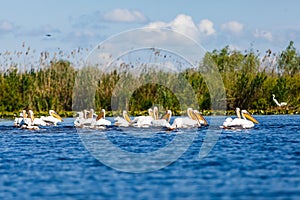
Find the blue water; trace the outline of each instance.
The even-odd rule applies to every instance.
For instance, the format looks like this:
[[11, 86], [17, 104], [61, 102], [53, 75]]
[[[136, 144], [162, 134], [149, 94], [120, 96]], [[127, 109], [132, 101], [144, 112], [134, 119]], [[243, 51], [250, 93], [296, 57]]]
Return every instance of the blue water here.
[[[99, 161], [88, 151], [76, 130], [72, 125], [73, 119], [65, 119], [64, 123], [56, 127], [50, 127], [36, 131], [22, 130], [12, 127], [13, 121], [4, 120], [0, 121], [0, 199], [185, 199], [300, 199], [300, 115], [280, 115], [276, 116], [256, 116], [260, 124], [250, 130], [222, 130], [217, 142], [206, 158], [199, 159], [199, 151], [208, 129], [189, 130], [172, 132], [161, 130], [153, 130], [156, 134], [143, 138], [125, 134], [119, 129], [111, 127], [104, 131], [97, 131], [97, 135], [105, 135], [115, 145], [129, 152], [142, 153], [155, 151], [170, 143], [179, 134], [183, 135], [193, 131], [196, 135], [191, 145], [178, 160], [159, 170], [143, 173], [131, 173], [119, 171], [105, 165]], [[124, 159], [124, 166], [130, 161]], [[215, 117], [208, 117], [208, 121]], [[145, 132], [150, 130], [141, 130]]]

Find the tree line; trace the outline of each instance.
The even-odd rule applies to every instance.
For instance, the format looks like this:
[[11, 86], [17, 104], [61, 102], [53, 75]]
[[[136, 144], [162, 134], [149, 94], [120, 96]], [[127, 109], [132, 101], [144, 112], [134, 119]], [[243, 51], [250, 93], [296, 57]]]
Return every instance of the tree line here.
[[[125, 102], [130, 111], [143, 111], [155, 104], [179, 112], [182, 108], [181, 102], [188, 102], [195, 96], [190, 96], [188, 91], [181, 84], [174, 80], [183, 79], [187, 81], [195, 93], [196, 102], [195, 107], [201, 110], [212, 110], [213, 96], [207, 86], [205, 79], [201, 71], [208, 63], [216, 66], [223, 82], [226, 95], [222, 101], [230, 111], [238, 106], [245, 109], [262, 110], [270, 110], [278, 107], [271, 98], [274, 93], [277, 99], [288, 103], [287, 109], [300, 110], [300, 56], [296, 49], [292, 40], [285, 50], [277, 54], [269, 50], [262, 55], [257, 51], [251, 49], [243, 52], [236, 50], [232, 50], [227, 46], [221, 49], [206, 53], [202, 62], [195, 68], [187, 69], [177, 74], [167, 71], [159, 72], [158, 82], [150, 82], [134, 89], [134, 91], [127, 91], [131, 95], [119, 93], [117, 103]], [[127, 81], [131, 83], [149, 79], [155, 72], [144, 73], [137, 77], [126, 74], [126, 70], [120, 72], [116, 70], [108, 73], [98, 71], [96, 67], [90, 66], [77, 70], [68, 59], [49, 58], [48, 54], [42, 52], [38, 62], [26, 63], [26, 69], [20, 70], [20, 64], [16, 63], [12, 55], [9, 60], [6, 52], [0, 54], [1, 59], [0, 84], [1, 89], [0, 98], [0, 112], [18, 112], [23, 109], [30, 109], [36, 112], [46, 111], [53, 109], [58, 112], [75, 110], [92, 107], [97, 110], [103, 108], [109, 111], [114, 109], [112, 103], [120, 81]], [[86, 101], [90, 94], [93, 100], [91, 105]], [[159, 80], [165, 80], [164, 84], [160, 84]], [[77, 77], [88, 76], [81, 79]], [[74, 99], [74, 94], [79, 99]], [[168, 85], [173, 87], [167, 87], [163, 85]]]

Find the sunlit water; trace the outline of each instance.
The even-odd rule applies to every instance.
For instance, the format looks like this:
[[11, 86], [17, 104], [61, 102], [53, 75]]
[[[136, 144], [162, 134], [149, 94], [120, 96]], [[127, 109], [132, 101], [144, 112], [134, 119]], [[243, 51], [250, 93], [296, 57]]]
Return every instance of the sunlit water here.
[[97, 130], [97, 134], [106, 134], [112, 143], [127, 151], [131, 151], [137, 153], [154, 151], [168, 144], [178, 134], [193, 131], [197, 134], [192, 144], [180, 158], [163, 169], [145, 173], [131, 173], [121, 172], [104, 165], [91, 155], [84, 145], [76, 130], [72, 125], [74, 119], [65, 119], [64, 123], [56, 127], [50, 127], [36, 131], [22, 130], [13, 127], [13, 121], [4, 120], [0, 121], [0, 199], [181, 199], [185, 198], [192, 199], [272, 199], [277, 198], [300, 199], [300, 115], [286, 116], [256, 116], [260, 124], [250, 130], [239, 130], [235, 131], [223, 130], [216, 144], [206, 158], [199, 159], [199, 150], [204, 140], [207, 128], [203, 128], [196, 130], [183, 130], [171, 133], [163, 130], [158, 130], [148, 138], [143, 138], [125, 135], [119, 129], [112, 127], [104, 131]]

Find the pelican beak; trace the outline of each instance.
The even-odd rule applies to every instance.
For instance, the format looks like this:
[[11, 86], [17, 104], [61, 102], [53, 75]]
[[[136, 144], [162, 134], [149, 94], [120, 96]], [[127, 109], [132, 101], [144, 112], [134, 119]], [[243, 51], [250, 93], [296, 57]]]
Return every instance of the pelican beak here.
[[64, 120], [55, 112], [51, 115], [54, 115], [52, 116], [62, 121]]
[[126, 121], [130, 123], [131, 121], [130, 117], [128, 116], [127, 112], [123, 112], [123, 116]]
[[189, 116], [190, 116], [192, 120], [197, 120], [197, 117], [194, 111], [193, 113], [193, 110], [189, 110]]
[[254, 123], [259, 124], [259, 122], [252, 116], [248, 113], [243, 113], [245, 117], [246, 118]]
[[155, 112], [155, 119], [159, 119], [158, 114], [158, 112]]
[[208, 123], [204, 117], [202, 116], [200, 112], [196, 111], [194, 113], [197, 118], [199, 121], [203, 121], [205, 126], [209, 124]]
[[191, 119], [192, 119], [196, 121], [197, 121], [199, 128], [201, 125], [201, 123], [196, 114], [195, 111], [191, 111], [191, 115], [190, 113]]
[[96, 119], [96, 121], [97, 121], [102, 118], [103, 118], [104, 114], [105, 113], [101, 111], [98, 115]]

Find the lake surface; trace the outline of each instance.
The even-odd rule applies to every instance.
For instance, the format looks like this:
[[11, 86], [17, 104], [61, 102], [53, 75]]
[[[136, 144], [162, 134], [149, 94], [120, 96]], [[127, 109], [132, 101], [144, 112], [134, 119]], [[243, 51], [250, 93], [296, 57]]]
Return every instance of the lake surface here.
[[[0, 120], [0, 199], [185, 199], [300, 199], [300, 115], [275, 115], [273, 116], [255, 116], [260, 123], [250, 130], [221, 130], [217, 127], [183, 130], [173, 132], [157, 129], [126, 130], [110, 127], [104, 131], [99, 130], [86, 133], [79, 133], [73, 126], [73, 119], [69, 118], [58, 127], [49, 127], [36, 131], [23, 130], [13, 127], [13, 120]], [[189, 146], [174, 162], [165, 163], [161, 160], [153, 160], [145, 165], [139, 163], [132, 165], [133, 160], [125, 157], [121, 159], [107, 148], [99, 147], [105, 141], [135, 155], [147, 155], [171, 144], [179, 134], [183, 142], [177, 142], [170, 154], [170, 158], [184, 147]], [[218, 133], [217, 141], [207, 156], [201, 159], [199, 157], [199, 152], [209, 130]], [[100, 162], [95, 152], [101, 157], [104, 153], [111, 163]], [[217, 119], [224, 122], [225, 117], [207, 117], [208, 121]], [[84, 137], [88, 137], [91, 141], [95, 141], [93, 147], [86, 143]], [[124, 169], [130, 171], [139, 170], [148, 172], [142, 173], [118, 171]], [[184, 135], [194, 138], [191, 142], [182, 139]], [[155, 170], [155, 165], [163, 164], [160, 170]], [[149, 137], [140, 136], [139, 133], [149, 133]], [[119, 164], [112, 168], [108, 165]], [[142, 168], [129, 168], [138, 166]]]

